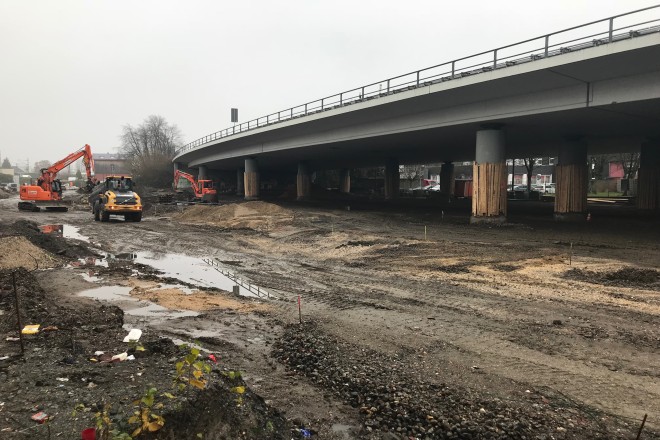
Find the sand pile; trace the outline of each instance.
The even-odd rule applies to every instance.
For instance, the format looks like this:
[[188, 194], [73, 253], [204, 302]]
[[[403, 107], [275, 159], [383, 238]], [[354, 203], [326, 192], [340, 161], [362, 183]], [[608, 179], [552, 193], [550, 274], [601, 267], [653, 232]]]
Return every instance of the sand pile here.
[[196, 205], [188, 208], [182, 213], [172, 217], [182, 223], [210, 225], [230, 229], [243, 229], [266, 230], [291, 224], [294, 218], [293, 212], [274, 204], [258, 201], [218, 206], [210, 206]]
[[54, 256], [36, 246], [23, 236], [10, 236], [0, 238], [0, 269], [11, 269], [23, 267], [29, 270], [35, 269], [38, 263], [38, 268], [46, 268], [53, 267], [59, 263], [58, 259]]
[[5, 199], [10, 197], [11, 195], [10, 193], [0, 188], [0, 199]]

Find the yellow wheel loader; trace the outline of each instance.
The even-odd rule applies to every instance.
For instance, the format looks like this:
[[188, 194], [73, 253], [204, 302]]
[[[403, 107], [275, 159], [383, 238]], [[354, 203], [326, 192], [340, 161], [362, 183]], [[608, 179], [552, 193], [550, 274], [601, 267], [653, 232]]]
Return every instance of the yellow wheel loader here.
[[109, 221], [111, 215], [123, 216], [126, 221], [140, 222], [142, 218], [142, 212], [143, 208], [140, 197], [133, 189], [133, 183], [131, 177], [123, 176], [107, 176], [105, 181], [98, 184], [93, 190], [88, 200], [94, 215], [94, 220], [105, 222]]

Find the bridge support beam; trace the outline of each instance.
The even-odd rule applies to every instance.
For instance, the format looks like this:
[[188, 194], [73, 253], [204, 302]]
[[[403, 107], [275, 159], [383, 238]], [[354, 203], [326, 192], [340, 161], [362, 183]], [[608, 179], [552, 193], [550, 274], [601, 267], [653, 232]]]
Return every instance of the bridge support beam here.
[[455, 181], [454, 164], [450, 162], [446, 162], [442, 164], [440, 174], [440, 190], [442, 194], [448, 197], [453, 197], [455, 190]]
[[641, 147], [640, 164], [638, 176], [637, 199], [637, 206], [640, 210], [649, 211], [660, 209], [660, 141], [642, 143]]
[[385, 181], [384, 194], [386, 200], [390, 200], [398, 198], [400, 185], [400, 179], [399, 162], [397, 158], [391, 158], [387, 160], [385, 167]]
[[250, 158], [245, 159], [244, 186], [245, 200], [257, 200], [259, 196], [259, 178], [258, 165], [256, 159]]
[[240, 169], [237, 169], [237, 186], [236, 195], [241, 196], [245, 195], [244, 194], [244, 171], [242, 168], [238, 168]]
[[201, 165], [200, 165], [198, 169], [198, 175], [197, 180], [207, 180], [208, 178], [208, 173], [207, 166]]
[[298, 164], [297, 185], [297, 200], [300, 201], [309, 199], [311, 195], [311, 178], [308, 164], [305, 162], [301, 162]]
[[350, 169], [341, 169], [340, 172], [340, 181], [339, 185], [340, 189], [340, 193], [344, 193], [346, 194], [350, 193], [351, 189], [351, 182]]
[[485, 129], [477, 131], [475, 162], [473, 166], [473, 187], [471, 223], [502, 223], [506, 221], [507, 207], [507, 202], [505, 144], [505, 135], [501, 129]]
[[182, 169], [183, 168], [182, 165], [184, 165], [180, 162], [173, 162], [173, 168], [174, 172], [175, 172]]
[[561, 146], [558, 156], [558, 164], [556, 167], [556, 188], [554, 214], [555, 220], [584, 220], [587, 207], [588, 172], [587, 161], [587, 145], [583, 141], [577, 140], [568, 140]]

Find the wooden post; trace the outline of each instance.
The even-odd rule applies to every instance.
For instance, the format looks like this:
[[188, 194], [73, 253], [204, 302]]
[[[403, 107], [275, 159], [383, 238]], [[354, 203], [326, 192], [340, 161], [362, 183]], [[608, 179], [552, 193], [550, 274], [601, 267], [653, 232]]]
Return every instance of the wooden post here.
[[16, 278], [15, 276], [16, 274], [14, 270], [12, 273], [12, 283], [15, 300], [15, 305], [17, 320], [17, 324], [20, 344], [21, 352], [21, 356], [24, 356], [24, 344], [22, 330], [23, 327], [21, 322], [20, 307], [18, 294], [16, 284]]

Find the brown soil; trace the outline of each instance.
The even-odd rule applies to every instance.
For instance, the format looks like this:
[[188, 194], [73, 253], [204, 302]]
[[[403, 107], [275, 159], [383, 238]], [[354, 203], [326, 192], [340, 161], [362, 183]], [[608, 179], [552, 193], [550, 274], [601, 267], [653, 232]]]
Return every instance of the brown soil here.
[[229, 292], [207, 292], [203, 290], [198, 290], [191, 293], [185, 293], [181, 290], [176, 288], [160, 288], [158, 283], [131, 280], [130, 285], [138, 284], [130, 291], [130, 295], [140, 299], [147, 300], [165, 307], [172, 310], [190, 310], [194, 311], [227, 310], [235, 311], [239, 313], [248, 313], [255, 312], [266, 313], [272, 308], [268, 305], [255, 302], [254, 303], [233, 299], [227, 296]]
[[[597, 214], [591, 224], [557, 224], [540, 217], [515, 217], [504, 227], [469, 227], [467, 214], [394, 208], [387, 204], [362, 212], [354, 202], [351, 211], [286, 205], [287, 221], [249, 224], [263, 215], [226, 206], [186, 208], [185, 216], [227, 209], [217, 222], [189, 225], [177, 216], [148, 217], [141, 223], [93, 223], [85, 213], [69, 213], [59, 218], [78, 227], [97, 247], [117, 254], [145, 250], [218, 258], [227, 268], [276, 295], [267, 314], [230, 309], [207, 309], [199, 316], [159, 322], [140, 321], [151, 332], [200, 342], [221, 357], [223, 364], [244, 371], [247, 385], [297, 426], [313, 427], [316, 439], [493, 438], [578, 439], [634, 438], [644, 413], [650, 414], [642, 438], [659, 438], [660, 388], [660, 292], [649, 282], [660, 261], [660, 229], [654, 221]], [[84, 287], [65, 270], [41, 271], [52, 291], [76, 304], [81, 300], [70, 295]], [[103, 278], [102, 283], [129, 282], [133, 268], [75, 268]], [[6, 210], [6, 219], [13, 220], [29, 215]], [[617, 283], [603, 282], [602, 274], [617, 274]], [[303, 326], [298, 325], [298, 297], [301, 296]], [[565, 277], [572, 268], [587, 278]]]
[[30, 270], [39, 268], [41, 269], [53, 267], [61, 263], [61, 260], [49, 253], [34, 245], [23, 236], [12, 236], [8, 237], [0, 237], [0, 269], [6, 269], [25, 268]]
[[187, 208], [184, 212], [175, 216], [176, 220], [182, 223], [195, 224], [204, 224], [229, 229], [244, 229], [263, 230], [270, 229], [292, 223], [294, 213], [275, 204], [257, 201], [240, 204], [231, 204], [219, 206], [206, 206], [198, 205]]

